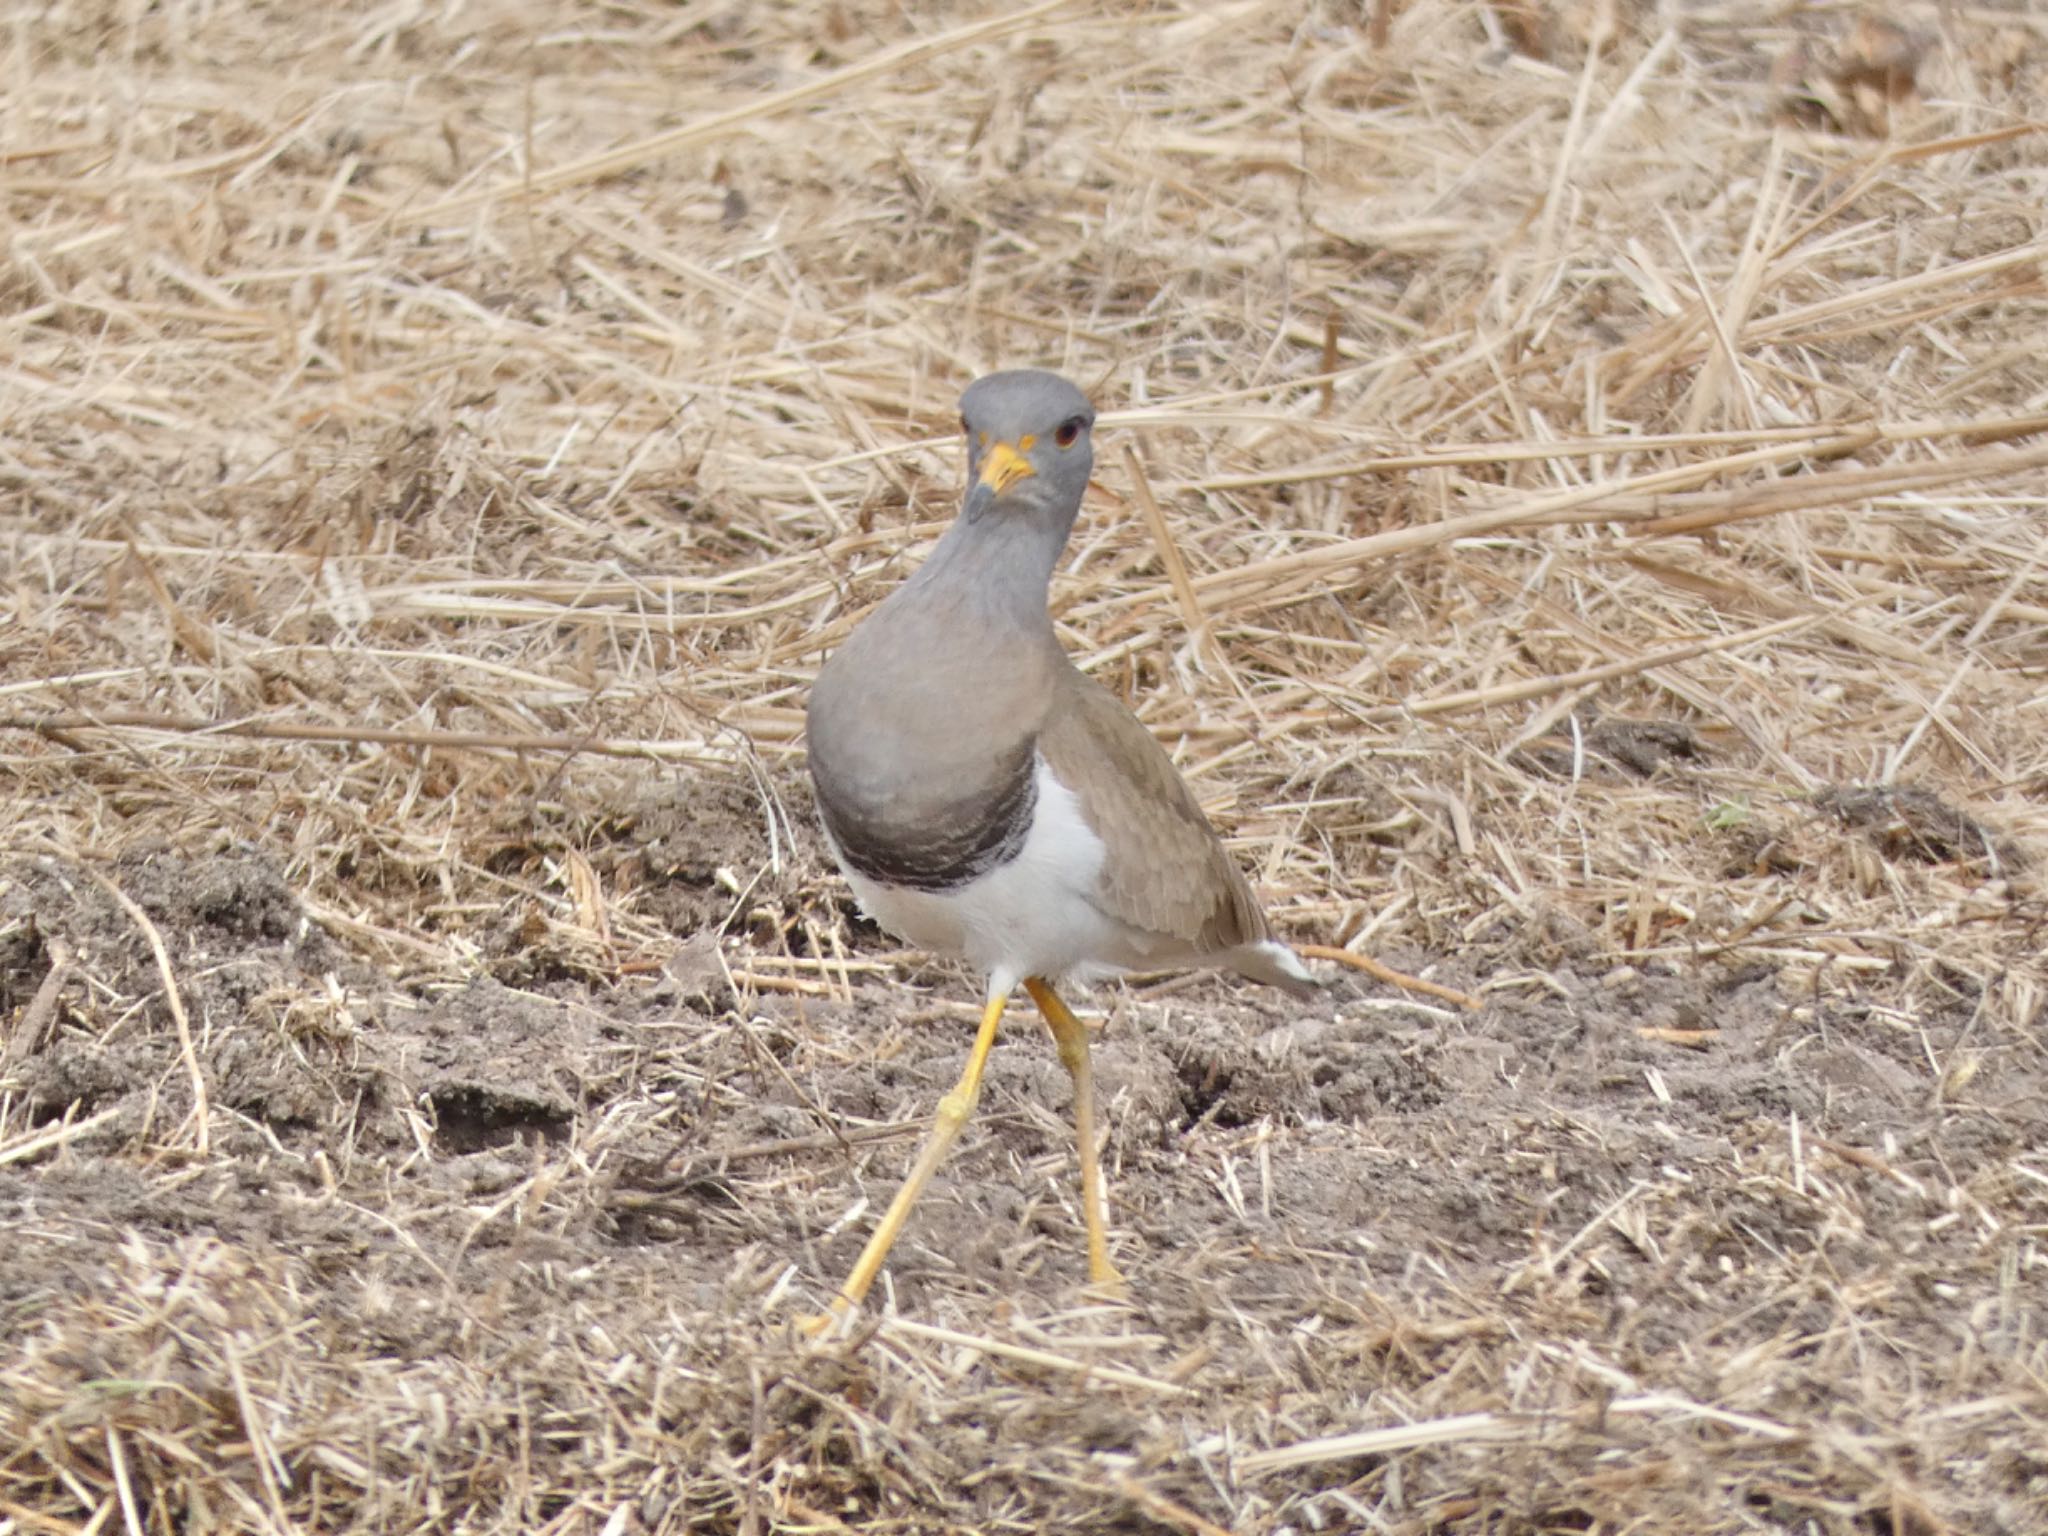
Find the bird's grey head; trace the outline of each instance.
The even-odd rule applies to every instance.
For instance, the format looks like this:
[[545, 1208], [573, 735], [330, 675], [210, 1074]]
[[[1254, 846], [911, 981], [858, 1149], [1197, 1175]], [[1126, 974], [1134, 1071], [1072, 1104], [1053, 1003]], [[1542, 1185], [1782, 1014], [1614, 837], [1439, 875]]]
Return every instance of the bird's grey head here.
[[1041, 370], [1011, 370], [987, 375], [973, 382], [960, 397], [961, 419], [968, 446], [969, 487], [965, 512], [971, 518], [1005, 511], [1048, 514], [1061, 522], [1061, 537], [1077, 510], [1091, 471], [1094, 411], [1086, 396], [1066, 378]]

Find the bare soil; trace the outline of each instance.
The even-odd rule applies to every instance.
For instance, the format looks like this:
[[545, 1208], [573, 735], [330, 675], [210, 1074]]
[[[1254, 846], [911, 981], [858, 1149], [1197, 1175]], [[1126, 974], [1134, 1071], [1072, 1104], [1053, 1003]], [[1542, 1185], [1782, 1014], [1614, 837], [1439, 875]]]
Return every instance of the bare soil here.
[[[992, 1064], [981, 1116], [919, 1209], [889, 1268], [881, 1310], [959, 1333], [924, 1369], [949, 1382], [908, 1421], [891, 1332], [812, 1349], [790, 1321], [829, 1293], [891, 1189], [972, 1038], [972, 978], [920, 970], [834, 998], [710, 995], [689, 964], [617, 985], [393, 987], [346, 958], [258, 853], [133, 853], [106, 870], [164, 934], [215, 1103], [213, 1156], [179, 1173], [143, 1149], [191, 1106], [156, 969], [136, 925], [89, 876], [52, 860], [16, 861], [0, 877], [9, 997], [34, 995], [58, 952], [77, 969], [54, 1029], [15, 1078], [32, 1124], [91, 1123], [49, 1159], [1, 1170], [0, 1331], [19, 1340], [10, 1425], [46, 1442], [79, 1394], [122, 1393], [149, 1484], [176, 1482], [175, 1445], [264, 1404], [284, 1476], [353, 1499], [432, 1466], [447, 1499], [519, 1507], [518, 1488], [488, 1486], [478, 1437], [516, 1440], [534, 1478], [573, 1478], [607, 1419], [654, 1416], [677, 1459], [646, 1485], [638, 1519], [723, 1526], [737, 1497], [793, 1511], [1014, 1525], [1058, 1476], [1065, 1518], [1110, 1529], [1229, 1517], [1206, 1484], [1230, 1439], [1281, 1444], [1349, 1430], [1367, 1400], [1500, 1413], [1530, 1426], [1530, 1443], [1481, 1443], [1393, 1461], [1375, 1455], [1247, 1480], [1236, 1507], [1335, 1519], [1395, 1495], [1420, 1515], [1524, 1529], [1593, 1529], [1690, 1507], [1708, 1478], [1729, 1526], [1885, 1530], [1924, 1500], [1996, 1533], [2042, 1530], [2048, 1462], [2010, 1442], [1963, 1462], [1922, 1458], [1913, 1422], [1872, 1416], [1872, 1400], [1915, 1401], [1933, 1374], [1967, 1414], [2029, 1387], [2040, 1345], [2027, 1237], [2001, 1238], [1986, 1213], [2041, 1199], [2006, 1170], [2048, 1140], [2039, 1050], [1974, 1029], [1969, 1007], [1919, 1016], [1785, 997], [1767, 968], [1730, 963], [1594, 973], [1556, 962], [1470, 1016], [1342, 978], [1310, 1005], [1221, 980], [1107, 992], [1099, 1047], [1118, 1260], [1132, 1281], [1121, 1304], [1084, 1294], [1065, 1075], [1023, 1008]], [[396, 1417], [307, 1436], [308, 1409], [348, 1384], [307, 1380], [302, 1351], [417, 1387]], [[1528, 937], [1505, 933], [1440, 971], [1469, 986], [1529, 964]], [[742, 835], [676, 862], [674, 901], [760, 854]], [[976, 1353], [978, 1334], [1080, 1363], [1081, 1374]], [[500, 1375], [521, 1385], [502, 1421], [463, 1399]], [[1145, 1387], [1090, 1385], [1091, 1364], [1137, 1373]], [[1669, 1408], [1604, 1419], [1602, 1404], [1664, 1398]], [[640, 1341], [593, 1361], [590, 1340]], [[213, 1375], [223, 1352], [254, 1384]], [[264, 1489], [252, 1451], [242, 1492]]]

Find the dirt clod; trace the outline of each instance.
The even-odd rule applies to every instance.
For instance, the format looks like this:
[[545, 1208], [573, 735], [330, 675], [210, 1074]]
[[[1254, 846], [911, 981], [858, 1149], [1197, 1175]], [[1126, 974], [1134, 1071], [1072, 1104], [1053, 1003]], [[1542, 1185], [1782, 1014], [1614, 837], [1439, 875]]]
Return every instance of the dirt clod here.
[[1914, 786], [1864, 785], [1836, 785], [1817, 792], [1812, 800], [1817, 810], [1862, 834], [1889, 857], [1928, 862], [1959, 860], [2014, 863], [2018, 853], [1989, 830], [1930, 791]]

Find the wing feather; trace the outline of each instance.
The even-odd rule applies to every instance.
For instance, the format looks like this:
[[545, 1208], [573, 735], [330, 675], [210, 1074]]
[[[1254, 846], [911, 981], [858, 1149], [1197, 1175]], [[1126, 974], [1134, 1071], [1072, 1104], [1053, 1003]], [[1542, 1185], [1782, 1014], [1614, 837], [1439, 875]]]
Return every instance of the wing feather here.
[[1133, 927], [1205, 955], [1265, 941], [1271, 933], [1260, 904], [1162, 746], [1120, 701], [1082, 673], [1070, 670], [1039, 737], [1039, 749], [1053, 774], [1079, 797], [1085, 817], [1107, 849], [1094, 899], [1103, 910]]

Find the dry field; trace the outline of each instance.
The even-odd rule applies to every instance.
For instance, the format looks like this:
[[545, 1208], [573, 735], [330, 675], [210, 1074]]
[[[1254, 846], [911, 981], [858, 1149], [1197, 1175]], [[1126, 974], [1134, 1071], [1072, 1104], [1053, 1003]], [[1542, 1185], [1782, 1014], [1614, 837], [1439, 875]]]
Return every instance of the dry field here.
[[[0, 48], [0, 1533], [1106, 1531], [2040, 1536], [2048, 1510], [2048, 18], [2035, 2], [1059, 0], [1017, 7], [842, 0], [20, 3]], [[1122, 1305], [1085, 1293], [1065, 1077], [1027, 1009], [1015, 1013], [983, 1106], [851, 1338], [810, 1346], [791, 1325], [840, 1278], [969, 1045], [978, 984], [858, 921], [812, 830], [801, 709], [819, 659], [928, 549], [957, 495], [953, 398], [979, 370], [1059, 366], [1102, 405], [1104, 456], [1054, 596], [1066, 644], [1170, 744], [1292, 940], [1358, 950], [1476, 997], [1476, 1009], [1346, 974], [1311, 1006], [1211, 978], [1143, 978], [1095, 994]]]

